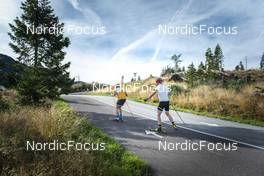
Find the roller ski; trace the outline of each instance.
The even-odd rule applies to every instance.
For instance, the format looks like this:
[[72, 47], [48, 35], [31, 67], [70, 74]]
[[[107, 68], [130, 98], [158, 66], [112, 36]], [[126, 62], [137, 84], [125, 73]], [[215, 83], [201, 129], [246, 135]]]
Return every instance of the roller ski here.
[[161, 128], [163, 127], [159, 126], [156, 128], [149, 128], [148, 130], [152, 132], [163, 134], [167, 133], [165, 132], [167, 131], [163, 131], [165, 130]]
[[117, 113], [116, 118], [112, 119], [116, 122], [124, 122], [122, 115], [123, 114], [118, 114]]

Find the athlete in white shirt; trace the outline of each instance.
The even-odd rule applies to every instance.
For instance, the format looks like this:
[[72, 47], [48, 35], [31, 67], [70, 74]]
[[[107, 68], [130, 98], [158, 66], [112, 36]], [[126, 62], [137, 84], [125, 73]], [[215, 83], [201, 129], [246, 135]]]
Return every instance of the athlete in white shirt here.
[[157, 94], [159, 101], [159, 103], [157, 111], [157, 116], [158, 126], [157, 131], [160, 132], [162, 131], [161, 124], [161, 114], [163, 110], [164, 109], [165, 109], [165, 113], [167, 117], [168, 117], [172, 124], [172, 127], [175, 128], [176, 128], [176, 124], [174, 122], [172, 117], [169, 112], [169, 105], [170, 107], [169, 98], [169, 90], [167, 86], [161, 83], [163, 82], [161, 78], [158, 78], [156, 81], [157, 88], [156, 86], [155, 91], [147, 98], [144, 100], [146, 101], [150, 99], [156, 94]]

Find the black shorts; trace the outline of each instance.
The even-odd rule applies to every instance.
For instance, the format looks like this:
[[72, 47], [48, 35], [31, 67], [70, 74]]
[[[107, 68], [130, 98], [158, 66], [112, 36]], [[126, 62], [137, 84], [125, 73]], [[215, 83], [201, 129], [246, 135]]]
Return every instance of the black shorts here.
[[166, 110], [164, 111], [169, 111], [169, 105], [170, 105], [169, 101], [162, 101], [164, 102], [159, 102], [158, 109], [159, 111], [163, 111], [164, 108]]
[[123, 106], [126, 101], [126, 99], [121, 99], [117, 100], [117, 103], [115, 103], [119, 106]]

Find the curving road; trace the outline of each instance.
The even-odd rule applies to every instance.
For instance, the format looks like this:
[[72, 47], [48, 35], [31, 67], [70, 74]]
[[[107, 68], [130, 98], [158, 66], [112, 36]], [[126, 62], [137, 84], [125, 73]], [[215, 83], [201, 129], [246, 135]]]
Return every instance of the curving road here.
[[[63, 95], [62, 98], [78, 113], [83, 116], [88, 118], [92, 123], [110, 136], [120, 142], [125, 148], [150, 164], [157, 175], [166, 176], [178, 175], [183, 176], [201, 175], [220, 176], [226, 175], [235, 176], [260, 176], [264, 175], [264, 128], [216, 119], [187, 113], [179, 112], [185, 124], [180, 120], [175, 112], [171, 112], [178, 127], [177, 131], [171, 128], [167, 119], [163, 117], [164, 126], [166, 133], [157, 135], [146, 131], [149, 127], [155, 127], [156, 123], [156, 107], [131, 101], [128, 101], [124, 108], [125, 122], [119, 123], [112, 120], [115, 116], [114, 107], [115, 99], [111, 97], [79, 95]], [[188, 145], [196, 145], [202, 142], [203, 145], [201, 149], [186, 147]], [[209, 147], [220, 146], [219, 151]], [[225, 150], [230, 146], [233, 150]]]

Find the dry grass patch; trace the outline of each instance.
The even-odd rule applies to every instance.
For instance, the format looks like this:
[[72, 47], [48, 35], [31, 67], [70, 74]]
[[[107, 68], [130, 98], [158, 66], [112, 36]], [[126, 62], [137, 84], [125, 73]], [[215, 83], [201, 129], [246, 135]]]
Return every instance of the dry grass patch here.
[[[142, 161], [135, 156], [129, 153], [121, 146], [116, 142], [108, 137], [99, 130], [94, 127], [84, 118], [80, 118], [70, 109], [66, 103], [59, 101], [48, 107], [43, 107], [15, 106], [8, 110], [0, 111], [0, 175], [6, 176], [13, 175], [56, 175], [60, 176], [69, 175], [81, 175], [85, 176], [92, 175], [132, 175], [151, 175], [150, 168]], [[73, 141], [84, 143], [106, 143], [106, 149], [103, 151], [87, 151], [83, 150], [79, 151], [75, 150], [63, 151], [51, 151], [47, 150], [39, 151], [26, 151], [26, 141], [47, 142], [51, 142], [55, 140], [62, 142]]]

